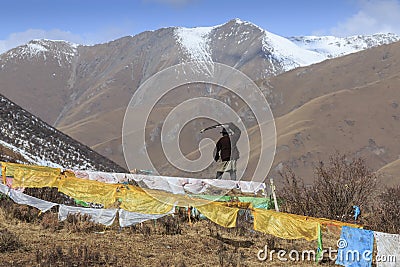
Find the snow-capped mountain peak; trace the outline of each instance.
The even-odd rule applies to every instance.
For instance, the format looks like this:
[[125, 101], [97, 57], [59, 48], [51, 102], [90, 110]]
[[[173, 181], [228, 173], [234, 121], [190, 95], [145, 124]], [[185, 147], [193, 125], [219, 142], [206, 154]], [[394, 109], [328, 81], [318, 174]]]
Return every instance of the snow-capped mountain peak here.
[[[233, 49], [229, 42], [236, 44], [238, 50], [240, 45], [247, 44], [243, 48], [240, 57], [245, 57], [249, 50], [254, 50], [257, 46], [262, 52], [265, 59], [270, 62], [270, 67], [267, 66], [266, 75], [275, 75], [299, 67], [307, 66], [313, 64], [329, 59], [361, 51], [378, 45], [387, 44], [400, 40], [400, 37], [394, 34], [377, 34], [366, 36], [361, 35], [342, 38], [331, 36], [323, 36], [319, 37], [315, 36], [293, 37], [286, 38], [270, 32], [252, 23], [236, 18], [224, 24], [210, 27], [183, 28], [179, 27], [174, 29], [174, 36], [178, 44], [187, 56], [187, 60], [199, 62], [206, 62], [219, 61], [215, 59], [221, 56], [216, 54], [222, 52], [228, 45]], [[224, 46], [218, 50], [217, 45]]]
[[278, 35], [273, 34], [267, 31], [263, 31], [264, 35], [262, 40], [263, 50], [266, 54], [271, 53], [275, 59], [279, 61], [284, 71], [288, 71], [297, 67], [309, 65], [320, 62], [326, 59], [326, 57], [318, 52], [312, 51], [302, 48], [298, 46], [294, 43], [287, 39]]
[[7, 56], [1, 59], [0, 58], [0, 63], [5, 63], [19, 59], [35, 59], [39, 58], [48, 59], [53, 59], [57, 61], [59, 66], [61, 66], [66, 63], [71, 63], [73, 57], [77, 55], [78, 52], [77, 49], [79, 45], [77, 44], [65, 41], [42, 39], [34, 39], [24, 45], [19, 46], [5, 53]]
[[[342, 56], [380, 45], [387, 44], [400, 40], [400, 37], [394, 34], [377, 34], [365, 36], [361, 35], [347, 37], [321, 36], [303, 36], [286, 38], [270, 32], [250, 22], [235, 18], [223, 24], [214, 26], [189, 28], [173, 27], [173, 37], [184, 56], [180, 61], [210, 62], [214, 61], [224, 63], [218, 59], [230, 54], [240, 58], [238, 64], [247, 58], [250, 50], [259, 50], [270, 66], [266, 66], [263, 76], [275, 75], [292, 69], [317, 63], [329, 59]], [[60, 67], [71, 64], [72, 60], [78, 53], [78, 45], [63, 41], [54, 41], [53, 40], [33, 40], [26, 44], [15, 48], [3, 54], [7, 56], [0, 57], [0, 69], [4, 67], [7, 62], [19, 59], [36, 59], [40, 57], [45, 60], [54, 60]], [[233, 51], [225, 51], [228, 46]], [[218, 45], [223, 46], [217, 49]]]
[[289, 38], [293, 43], [302, 48], [307, 50], [314, 51], [328, 58], [333, 58], [361, 51], [370, 48], [381, 45], [392, 43], [400, 40], [400, 36], [392, 33], [385, 33], [387, 34], [380, 33], [382, 34], [364, 35], [358, 35], [347, 37], [323, 36], [311, 36], [293, 37]]

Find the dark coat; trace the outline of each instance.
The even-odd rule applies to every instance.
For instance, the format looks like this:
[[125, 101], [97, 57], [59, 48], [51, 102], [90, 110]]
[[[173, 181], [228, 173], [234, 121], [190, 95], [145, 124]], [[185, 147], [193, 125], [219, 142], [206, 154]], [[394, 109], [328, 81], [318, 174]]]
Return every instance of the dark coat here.
[[220, 157], [222, 161], [236, 160], [240, 158], [239, 152], [237, 147], [237, 143], [240, 137], [241, 133], [240, 129], [234, 125], [229, 125], [229, 129], [233, 130], [233, 134], [229, 136], [229, 135], [225, 134], [219, 139], [216, 145], [214, 152], [214, 158], [216, 162]]

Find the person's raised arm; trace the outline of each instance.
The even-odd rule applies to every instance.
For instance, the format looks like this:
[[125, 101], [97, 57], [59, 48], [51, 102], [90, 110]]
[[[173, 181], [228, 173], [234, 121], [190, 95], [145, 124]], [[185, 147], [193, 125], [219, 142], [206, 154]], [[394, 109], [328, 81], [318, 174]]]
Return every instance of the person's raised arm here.
[[241, 133], [240, 127], [239, 129], [233, 122], [230, 122], [226, 124], [231, 131], [232, 131], [233, 135], [235, 135], [237, 139], [240, 137]]

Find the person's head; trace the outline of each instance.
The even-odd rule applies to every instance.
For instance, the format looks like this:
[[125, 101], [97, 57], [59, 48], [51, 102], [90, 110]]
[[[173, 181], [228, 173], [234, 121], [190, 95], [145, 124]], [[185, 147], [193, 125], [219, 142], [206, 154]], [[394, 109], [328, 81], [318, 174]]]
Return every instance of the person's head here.
[[224, 128], [223, 127], [220, 133], [224, 136], [228, 136], [229, 135], [226, 129]]

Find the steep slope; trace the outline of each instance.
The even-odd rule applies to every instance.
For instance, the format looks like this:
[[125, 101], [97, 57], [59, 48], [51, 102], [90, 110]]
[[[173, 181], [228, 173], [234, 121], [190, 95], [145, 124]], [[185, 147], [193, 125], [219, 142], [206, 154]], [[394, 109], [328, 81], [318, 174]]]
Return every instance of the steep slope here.
[[[399, 142], [400, 118], [399, 100], [400, 94], [398, 87], [400, 80], [400, 42], [386, 45], [304, 68], [297, 69], [264, 81], [265, 89], [275, 106], [274, 111], [278, 135], [278, 142], [273, 175], [285, 165], [292, 167], [298, 174], [303, 176], [310, 182], [313, 178], [313, 168], [312, 164], [321, 160], [327, 160], [327, 156], [336, 151], [354, 153], [365, 158], [372, 169], [377, 170], [398, 159], [400, 152]], [[400, 184], [400, 178], [393, 176], [390, 182], [384, 177], [385, 184]]]
[[386, 165], [379, 169], [377, 173], [380, 175], [382, 181], [380, 185], [385, 186], [383, 185], [392, 186], [399, 186], [400, 183], [398, 182], [400, 178], [400, 159], [398, 159]]
[[27, 112], [0, 94], [0, 148], [2, 160], [8, 161], [12, 161], [56, 167], [84, 169], [89, 170], [117, 171], [123, 172], [125, 170], [113, 162], [87, 147], [55, 129], [36, 117]]
[[337, 151], [354, 153], [367, 159], [368, 166], [376, 170], [397, 158], [400, 153], [400, 149], [393, 145], [400, 141], [398, 117], [400, 114], [398, 110], [391, 105], [400, 95], [397, 88], [389, 85], [400, 81], [400, 76], [396, 76], [386, 81], [363, 87], [340, 91], [320, 97], [308, 102], [298, 109], [277, 119], [278, 137], [278, 151], [276, 157], [276, 162], [284, 161], [288, 165], [296, 169], [297, 173], [306, 177], [309, 182], [312, 178], [312, 164], [322, 160], [327, 160], [327, 156]]
[[400, 50], [399, 52], [400, 41], [392, 44], [370, 49], [346, 56], [330, 60], [317, 64], [306, 67], [296, 69], [282, 74], [278, 76], [258, 81], [269, 101], [275, 116], [281, 116], [301, 106], [314, 98], [340, 90], [364, 86], [371, 83], [386, 79], [398, 73]]
[[76, 59], [77, 55], [77, 45], [61, 41], [39, 40], [33, 40], [26, 45], [17, 47], [0, 56], [0, 83], [1, 93], [5, 95], [10, 99], [50, 124], [54, 123], [56, 117], [68, 102], [70, 97], [74, 92], [69, 83], [69, 79], [71, 75], [73, 63]]

